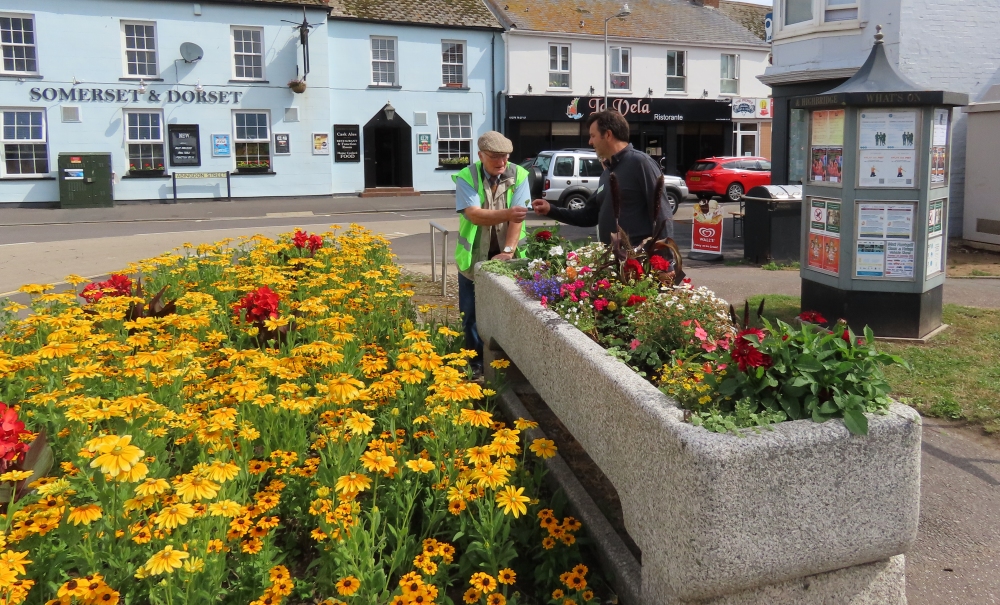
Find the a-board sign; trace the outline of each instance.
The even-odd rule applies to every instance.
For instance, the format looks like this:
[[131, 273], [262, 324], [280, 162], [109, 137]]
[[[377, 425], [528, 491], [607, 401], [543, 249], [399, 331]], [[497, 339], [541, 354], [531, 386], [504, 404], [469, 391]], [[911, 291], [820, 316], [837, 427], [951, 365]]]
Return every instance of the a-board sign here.
[[333, 125], [335, 162], [361, 162], [360, 143], [360, 129], [359, 125]]
[[200, 155], [199, 125], [184, 125], [170, 124], [168, 127], [170, 166], [201, 166]]

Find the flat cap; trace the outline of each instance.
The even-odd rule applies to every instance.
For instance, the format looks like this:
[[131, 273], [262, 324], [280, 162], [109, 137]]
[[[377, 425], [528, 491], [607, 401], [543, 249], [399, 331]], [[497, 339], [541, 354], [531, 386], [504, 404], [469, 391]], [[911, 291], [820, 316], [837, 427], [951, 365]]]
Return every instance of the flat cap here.
[[477, 144], [479, 151], [497, 153], [512, 153], [513, 149], [512, 142], [497, 131], [488, 131], [479, 137]]

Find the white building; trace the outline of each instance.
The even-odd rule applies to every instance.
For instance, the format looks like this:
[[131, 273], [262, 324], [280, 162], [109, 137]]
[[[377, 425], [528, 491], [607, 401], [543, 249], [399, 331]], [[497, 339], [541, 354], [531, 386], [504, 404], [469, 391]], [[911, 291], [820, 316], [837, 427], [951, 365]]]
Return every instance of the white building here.
[[[767, 65], [768, 45], [717, 7], [719, 0], [641, 0], [628, 2], [629, 16], [613, 18], [622, 8], [621, 3], [608, 1], [577, 3], [564, 0], [488, 0], [507, 29], [506, 133], [514, 141], [516, 160], [546, 149], [587, 146], [581, 118], [602, 107], [607, 94], [609, 106], [622, 112], [632, 125], [632, 144], [659, 158], [666, 172], [682, 173], [697, 159], [713, 155], [757, 155], [768, 148], [769, 132], [768, 88], [757, 79]], [[608, 17], [608, 53], [605, 57], [605, 24]], [[733, 101], [744, 117], [733, 119]]]
[[[1000, 83], [1000, 45], [996, 33], [1000, 27], [1000, 4], [995, 0], [774, 0], [773, 63], [759, 80], [772, 87], [774, 100], [774, 139], [772, 183], [799, 183], [805, 178], [805, 141], [796, 135], [805, 116], [789, 109], [789, 101], [794, 96], [821, 93], [836, 87], [856, 72], [870, 54], [877, 24], [882, 26], [887, 57], [902, 74], [928, 89], [967, 93], [972, 101], [980, 99], [992, 85]], [[956, 110], [952, 114], [951, 169], [948, 232], [953, 237], [963, 235], [968, 239], [977, 239], [975, 217], [964, 218], [965, 160], [967, 121], [964, 111]]]
[[[0, 202], [27, 203], [60, 201], [59, 177], [79, 168], [82, 154], [100, 154], [111, 170], [101, 176], [81, 175], [78, 180], [100, 178], [100, 185], [114, 201], [172, 198], [172, 172], [232, 173], [233, 196], [330, 194], [331, 184], [330, 156], [312, 154], [312, 133], [329, 133], [329, 90], [325, 35], [314, 30], [310, 38], [313, 64], [305, 94], [295, 94], [288, 86], [289, 80], [302, 76], [302, 50], [295, 24], [305, 17], [325, 32], [327, 12], [326, 0], [297, 0], [281, 5], [260, 1], [214, 2], [115, 0], [7, 0], [0, 9], [0, 42], [4, 59], [0, 68], [0, 110], [4, 124], [0, 168]], [[226, 195], [226, 178], [179, 181], [178, 198], [208, 198]], [[59, 154], [72, 156], [71, 166], [59, 167]]]

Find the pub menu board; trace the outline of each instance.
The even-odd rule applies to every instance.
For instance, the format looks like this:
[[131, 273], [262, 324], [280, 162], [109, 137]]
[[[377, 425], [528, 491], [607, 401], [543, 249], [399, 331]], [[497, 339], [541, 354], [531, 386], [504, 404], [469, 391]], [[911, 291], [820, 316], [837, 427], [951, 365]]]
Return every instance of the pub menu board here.
[[916, 186], [915, 174], [917, 161], [917, 154], [915, 146], [915, 135], [918, 119], [918, 110], [885, 110], [863, 109], [859, 114], [859, 133], [858, 137], [859, 161], [858, 187], [904, 188], [912, 188]]
[[199, 125], [188, 125], [168, 124], [168, 131], [170, 166], [201, 166], [200, 153]]
[[818, 198], [810, 198], [809, 205], [810, 210], [807, 267], [813, 270], [833, 275], [839, 275], [841, 218], [842, 204], [841, 200]]
[[291, 153], [290, 148], [290, 135], [286, 133], [274, 133], [275, 143], [275, 149], [274, 153], [277, 155], [288, 155]]
[[334, 133], [334, 144], [335, 162], [361, 162], [360, 143], [360, 129], [359, 125], [334, 125], [333, 129]]
[[812, 112], [812, 133], [809, 160], [810, 182], [819, 182], [840, 183], [842, 179], [844, 122], [845, 110], [818, 110]]
[[933, 119], [931, 153], [931, 168], [930, 183], [940, 185], [947, 181], [947, 155], [948, 133], [950, 109], [934, 109]]
[[914, 227], [915, 207], [914, 203], [898, 202], [858, 202], [856, 206], [856, 243], [855, 276], [862, 278], [880, 278], [913, 280], [915, 275], [915, 254]]

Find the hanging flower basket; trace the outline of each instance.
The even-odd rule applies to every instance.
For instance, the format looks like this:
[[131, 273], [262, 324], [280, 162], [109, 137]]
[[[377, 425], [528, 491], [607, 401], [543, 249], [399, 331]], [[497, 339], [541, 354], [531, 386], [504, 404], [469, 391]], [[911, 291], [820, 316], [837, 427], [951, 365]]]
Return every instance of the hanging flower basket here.
[[307, 87], [306, 81], [304, 80], [294, 79], [288, 82], [288, 87], [296, 93], [304, 93]]

